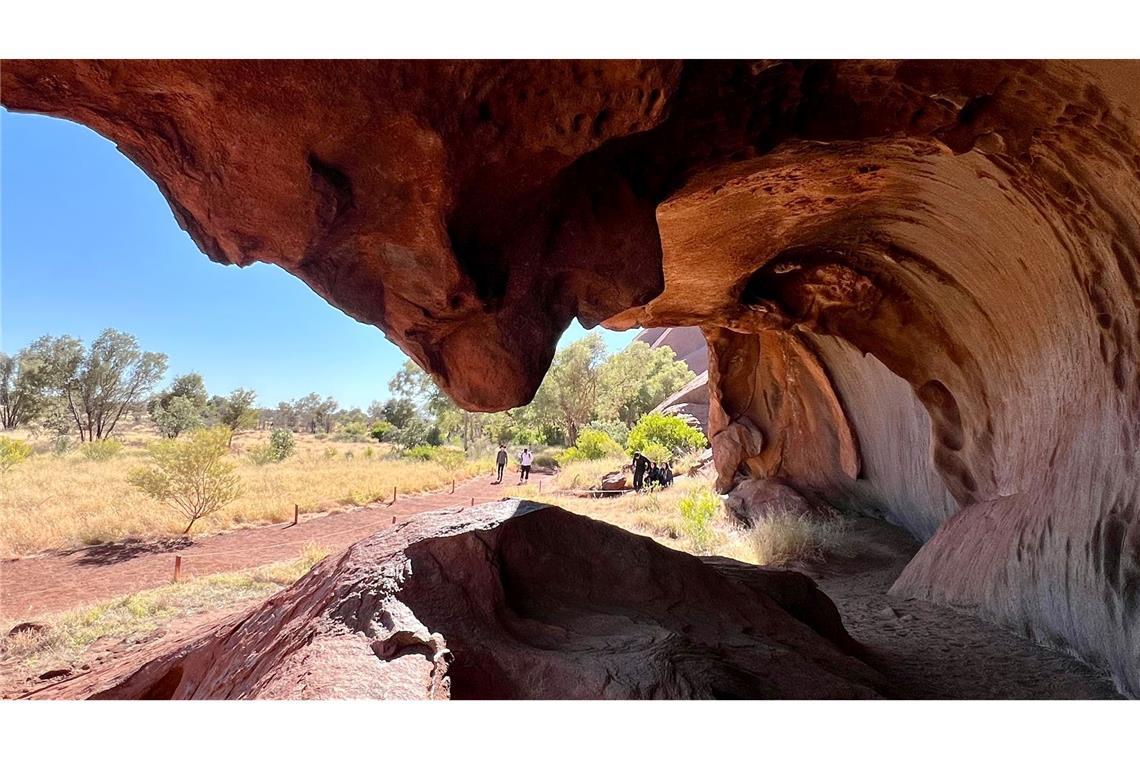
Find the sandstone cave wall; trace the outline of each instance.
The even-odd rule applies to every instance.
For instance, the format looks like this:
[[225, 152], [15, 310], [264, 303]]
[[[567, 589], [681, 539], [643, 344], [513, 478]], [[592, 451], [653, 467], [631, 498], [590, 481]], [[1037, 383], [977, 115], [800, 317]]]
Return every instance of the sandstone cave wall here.
[[[1135, 693], [1140, 650], [1140, 543], [1137, 423], [1140, 399], [1137, 363], [1136, 198], [1103, 191], [1137, 182], [1128, 156], [1044, 154], [1033, 172], [980, 149], [957, 155], [941, 147], [911, 143], [857, 147], [847, 160], [889, 175], [841, 199], [833, 147], [815, 163], [815, 146], [802, 146], [794, 163], [799, 182], [780, 203], [794, 203], [804, 184], [820, 183], [841, 204], [857, 205], [858, 221], [821, 231], [820, 213], [782, 231], [769, 264], [739, 292], [747, 308], [758, 308], [780, 339], [708, 329], [712, 351], [731, 362], [759, 343], [759, 358], [742, 361], [743, 383], [719, 360], [720, 372], [710, 372], [711, 395], [723, 413], [711, 413], [713, 441], [751, 439], [751, 446], [722, 446], [717, 462], [723, 487], [741, 475], [778, 477], [836, 504], [876, 509], [922, 538], [932, 538], [897, 582], [894, 591], [982, 608], [991, 616], [1052, 644], [1066, 646], [1113, 671], [1123, 690]], [[833, 393], [857, 442], [861, 470], [855, 480], [835, 451], [845, 449]], [[751, 166], [735, 191], [764, 185], [791, 163], [786, 156]], [[788, 341], [810, 346], [824, 373], [786, 370]], [[723, 174], [708, 205], [726, 203]], [[670, 248], [665, 246], [666, 291], [669, 295]], [[806, 433], [789, 442], [789, 429]]]

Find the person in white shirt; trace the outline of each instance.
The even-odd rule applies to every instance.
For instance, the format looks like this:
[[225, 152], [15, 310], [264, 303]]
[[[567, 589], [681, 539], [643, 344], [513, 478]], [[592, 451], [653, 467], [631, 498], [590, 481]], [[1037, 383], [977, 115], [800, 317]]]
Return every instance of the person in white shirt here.
[[526, 448], [524, 448], [520, 456], [520, 483], [522, 483], [529, 480], [530, 471], [533, 460], [533, 454]]

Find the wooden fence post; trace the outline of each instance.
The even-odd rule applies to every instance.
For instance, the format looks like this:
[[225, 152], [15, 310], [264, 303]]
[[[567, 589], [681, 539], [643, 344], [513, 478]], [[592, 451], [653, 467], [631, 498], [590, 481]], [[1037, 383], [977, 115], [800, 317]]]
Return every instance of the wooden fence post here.
[[451, 486], [451, 493], [454, 493], [455, 491], [456, 486], [456, 482], [454, 478], [453, 478]]
[[292, 525], [297, 526], [299, 522], [299, 505], [295, 503], [295, 508], [294, 519]]
[[397, 488], [395, 485], [393, 488], [393, 494], [392, 501], [393, 505], [396, 501], [397, 497]]
[[474, 507], [475, 501], [474, 497], [471, 497], [470, 504], [470, 506]]
[[182, 558], [180, 555], [176, 555], [175, 559], [174, 568], [174, 574], [173, 579], [175, 583], [181, 582], [181, 572]]

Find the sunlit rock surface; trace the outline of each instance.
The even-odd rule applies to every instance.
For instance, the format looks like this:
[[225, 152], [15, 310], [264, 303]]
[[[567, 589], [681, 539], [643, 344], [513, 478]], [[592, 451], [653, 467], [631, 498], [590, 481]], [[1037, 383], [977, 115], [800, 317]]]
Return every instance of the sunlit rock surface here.
[[710, 431], [723, 490], [744, 478], [776, 476], [805, 495], [893, 520], [929, 541], [896, 584], [896, 591], [961, 604], [1110, 669], [1124, 692], [1140, 694], [1140, 319], [1140, 151], [1136, 117], [1139, 64], [1038, 62], [47, 62], [4, 62], [3, 104], [78, 120], [107, 136], [156, 181], [183, 226], [215, 261], [278, 263], [351, 316], [378, 325], [470, 409], [499, 409], [527, 402], [540, 382], [559, 334], [573, 317], [614, 327], [700, 325], [710, 340]]

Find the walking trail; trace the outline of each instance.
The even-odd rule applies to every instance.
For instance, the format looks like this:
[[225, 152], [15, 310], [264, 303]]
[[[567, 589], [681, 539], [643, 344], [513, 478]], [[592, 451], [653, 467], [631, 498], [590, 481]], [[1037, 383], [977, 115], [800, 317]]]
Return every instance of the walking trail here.
[[[96, 603], [169, 583], [173, 579], [174, 556], [181, 556], [182, 578], [234, 571], [297, 558], [307, 545], [315, 544], [334, 553], [388, 526], [420, 512], [498, 500], [516, 483], [510, 476], [500, 485], [493, 484], [487, 476], [480, 476], [440, 491], [398, 497], [395, 503], [378, 502], [359, 509], [338, 513], [303, 516], [297, 526], [287, 523], [241, 529], [196, 539], [191, 543], [184, 540], [119, 542], [74, 550], [50, 552], [31, 557], [0, 562], [0, 619], [25, 621], [41, 615]], [[550, 476], [537, 473], [531, 475], [530, 484], [541, 486]]]

